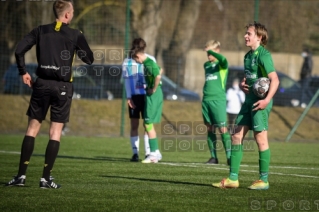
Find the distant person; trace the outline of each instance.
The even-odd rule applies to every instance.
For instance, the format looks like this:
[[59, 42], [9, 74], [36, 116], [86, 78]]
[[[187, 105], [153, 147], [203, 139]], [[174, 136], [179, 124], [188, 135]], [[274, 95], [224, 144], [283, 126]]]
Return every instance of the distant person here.
[[[140, 118], [144, 119], [145, 102], [146, 94], [146, 84], [144, 74], [144, 64], [138, 63], [130, 56], [124, 60], [122, 66], [123, 76], [125, 83], [126, 96], [130, 121], [130, 140], [133, 153], [131, 160], [133, 162], [139, 162], [139, 141], [140, 141], [138, 133], [139, 121]], [[144, 51], [146, 47], [146, 42], [140, 39], [133, 39], [131, 50], [133, 50], [137, 47]], [[149, 156], [150, 152], [149, 139], [147, 132], [145, 130], [144, 137], [145, 159]], [[146, 54], [148, 58], [156, 62], [155, 57]]]
[[226, 95], [227, 105], [226, 110], [228, 117], [228, 123], [232, 125], [234, 124], [237, 116], [241, 108], [241, 107], [245, 100], [245, 93], [240, 89], [239, 84], [239, 79], [237, 78], [233, 80], [232, 87], [230, 87], [227, 91]]
[[302, 88], [301, 105], [302, 108], [304, 108], [307, 106], [307, 102], [306, 97], [308, 96], [310, 99], [313, 94], [309, 91], [309, 83], [310, 83], [313, 66], [313, 63], [312, 56], [309, 49], [304, 49], [301, 55], [304, 59], [301, 69], [300, 74], [300, 80]]
[[[235, 132], [232, 136], [231, 163], [228, 178], [224, 178], [221, 182], [211, 184], [215, 187], [222, 188], [239, 188], [239, 172], [244, 150], [243, 145], [243, 141], [248, 131], [253, 129], [254, 137], [258, 146], [259, 156], [258, 160], [259, 168], [259, 179], [254, 182], [247, 188], [253, 190], [265, 190], [269, 188], [269, 184], [268, 177], [269, 173], [270, 155], [271, 157], [268, 139], [268, 127], [269, 117], [273, 103], [273, 97], [278, 89], [279, 81], [273, 62], [271, 54], [264, 46], [267, 44], [268, 38], [268, 33], [266, 27], [260, 23], [254, 22], [246, 26], [246, 33], [244, 37], [245, 45], [251, 49], [245, 54], [244, 59], [245, 76], [240, 85], [241, 88], [246, 95], [245, 101], [236, 119], [236, 127]], [[260, 98], [254, 94], [252, 84], [261, 77], [267, 77], [271, 81], [269, 89], [266, 98]]]
[[300, 80], [303, 80], [308, 78], [311, 77], [313, 66], [312, 56], [309, 49], [304, 49], [301, 55], [302, 56], [304, 60], [301, 69], [300, 76]]
[[213, 40], [209, 40], [205, 45], [205, 50], [207, 54], [208, 60], [204, 65], [205, 77], [205, 82], [203, 88], [202, 113], [203, 118], [204, 122], [207, 127], [207, 141], [210, 153], [210, 158], [205, 164], [217, 164], [219, 163], [216, 150], [217, 138], [216, 134], [220, 134], [221, 136], [225, 151], [226, 152], [227, 164], [230, 164], [231, 144], [231, 137], [227, 129], [226, 101], [226, 83], [228, 75], [228, 62], [226, 58], [220, 53], [220, 42]]
[[[42, 121], [44, 121], [48, 110], [50, 107], [50, 118], [49, 141], [46, 149], [44, 166], [42, 176], [40, 180], [40, 188], [47, 189], [57, 189], [61, 187], [59, 184], [54, 183], [52, 177], [49, 176], [51, 172], [60, 147], [60, 140], [64, 123], [68, 122], [69, 120], [73, 91], [72, 78], [72, 65], [75, 51], [84, 63], [93, 64], [93, 53], [88, 45], [84, 35], [78, 30], [70, 28], [69, 25], [73, 17], [74, 9], [72, 0], [58, 0], [53, 3], [53, 10], [57, 21], [50, 24], [38, 26], [23, 38], [18, 44], [15, 53], [19, 73], [22, 77], [23, 82], [33, 89], [27, 114], [29, 118], [28, 126], [22, 144], [18, 174], [10, 181], [5, 186], [25, 186], [27, 168], [34, 148], [35, 139], [40, 129]], [[34, 83], [25, 68], [25, 53], [36, 44], [36, 49], [38, 65], [36, 73], [38, 77]]]
[[155, 123], [159, 123], [161, 119], [162, 114], [163, 102], [163, 93], [161, 87], [161, 73], [162, 71], [158, 64], [145, 54], [144, 49], [147, 43], [141, 38], [139, 38], [135, 41], [140, 44], [135, 46], [132, 50], [132, 57], [135, 61], [144, 65], [144, 74], [146, 85], [145, 84], [146, 96], [145, 101], [144, 126], [149, 138], [150, 152], [149, 156], [142, 161], [142, 163], [156, 163], [163, 158], [158, 147], [158, 140], [156, 132], [154, 126]]

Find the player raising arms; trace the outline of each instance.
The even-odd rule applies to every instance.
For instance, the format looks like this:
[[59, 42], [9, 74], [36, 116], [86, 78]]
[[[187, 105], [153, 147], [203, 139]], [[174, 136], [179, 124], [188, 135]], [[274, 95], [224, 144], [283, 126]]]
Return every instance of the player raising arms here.
[[[163, 158], [160, 152], [158, 146], [158, 142], [157, 135], [155, 129], [153, 125], [155, 123], [159, 123], [161, 119], [162, 114], [163, 100], [163, 95], [161, 87], [161, 68], [153, 60], [149, 58], [147, 54], [144, 53], [143, 45], [137, 45], [132, 51], [132, 57], [135, 61], [144, 65], [144, 75], [146, 83], [146, 96], [144, 118], [144, 126], [149, 138], [150, 151], [150, 155], [141, 162], [144, 163], [156, 163]], [[145, 43], [145, 41], [140, 38], [140, 42]]]
[[[227, 130], [226, 100], [226, 92], [225, 88], [228, 75], [228, 64], [227, 60], [224, 56], [220, 54], [220, 42], [212, 40], [206, 43], [205, 48], [206, 53], [207, 51], [208, 61], [204, 64], [205, 74], [205, 82], [203, 90], [202, 113], [205, 125], [206, 124], [208, 133], [207, 138], [208, 146], [211, 154], [211, 158], [205, 163], [210, 164], [218, 164], [217, 154], [216, 149], [217, 138], [216, 133], [221, 134], [223, 144], [226, 152], [227, 164], [229, 164], [230, 156], [231, 138], [229, 133]], [[217, 128], [218, 132], [214, 129]]]
[[[254, 131], [254, 137], [257, 143], [259, 151], [259, 180], [255, 181], [248, 189], [260, 190], [264, 190], [269, 188], [268, 176], [270, 159], [270, 151], [268, 141], [268, 120], [272, 105], [272, 99], [279, 85], [279, 80], [273, 64], [273, 62], [270, 52], [263, 47], [267, 44], [268, 38], [267, 30], [264, 25], [255, 22], [246, 26], [245, 45], [251, 49], [244, 57], [245, 77], [241, 83], [241, 88], [246, 94], [246, 99], [237, 117], [236, 122], [237, 127], [234, 135], [232, 135], [231, 161], [229, 177], [218, 183], [213, 183], [213, 187], [226, 188], [235, 188], [239, 187], [238, 175], [243, 153], [243, 140], [246, 134], [250, 129]], [[261, 99], [254, 94], [252, 88], [253, 83], [260, 77], [268, 77], [270, 80], [270, 87], [267, 96], [263, 99]]]

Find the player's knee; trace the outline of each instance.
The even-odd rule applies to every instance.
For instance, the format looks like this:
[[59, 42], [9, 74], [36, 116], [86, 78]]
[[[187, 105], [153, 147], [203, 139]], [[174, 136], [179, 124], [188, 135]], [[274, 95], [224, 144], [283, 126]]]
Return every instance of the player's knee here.
[[231, 136], [232, 142], [232, 144], [238, 145], [241, 144], [242, 136], [238, 133], [236, 133]]
[[153, 124], [145, 124], [145, 128], [146, 132], [150, 132], [153, 128]]
[[208, 132], [212, 132], [213, 130], [213, 126], [209, 124], [206, 124], [207, 130]]
[[219, 133], [223, 134], [228, 132], [228, 131], [227, 127], [219, 127], [218, 130], [219, 128]]

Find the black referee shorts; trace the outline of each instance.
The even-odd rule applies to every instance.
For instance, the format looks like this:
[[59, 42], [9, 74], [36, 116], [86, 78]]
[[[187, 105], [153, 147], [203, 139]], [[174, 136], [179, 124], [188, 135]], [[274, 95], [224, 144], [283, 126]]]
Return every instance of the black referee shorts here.
[[39, 120], [41, 123], [45, 118], [47, 113], [50, 106], [50, 120], [53, 122], [65, 123], [69, 121], [69, 117], [73, 93], [73, 85], [71, 82], [67, 82], [51, 80], [45, 80], [38, 77], [36, 81], [33, 85], [33, 89], [27, 114], [30, 118]]
[[132, 97], [131, 98], [134, 103], [136, 107], [135, 109], [131, 108], [128, 105], [129, 118], [141, 119], [140, 118], [141, 116], [143, 120], [144, 118], [145, 100], [145, 95], [132, 95]]

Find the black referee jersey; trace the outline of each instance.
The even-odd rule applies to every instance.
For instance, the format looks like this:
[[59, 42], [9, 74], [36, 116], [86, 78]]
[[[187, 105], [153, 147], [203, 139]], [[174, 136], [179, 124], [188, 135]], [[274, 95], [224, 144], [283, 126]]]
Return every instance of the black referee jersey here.
[[53, 22], [55, 23], [39, 26], [34, 29], [21, 40], [18, 44], [15, 53], [16, 60], [20, 75], [24, 75], [26, 73], [24, 56], [27, 51], [31, 49], [33, 45], [36, 45], [36, 53], [38, 64], [36, 75], [40, 78], [67, 82], [71, 80], [72, 72], [72, 64], [75, 52], [82, 61], [88, 64], [92, 64], [94, 60], [93, 54], [83, 34], [78, 30], [70, 28], [67, 24], [60, 22]]

